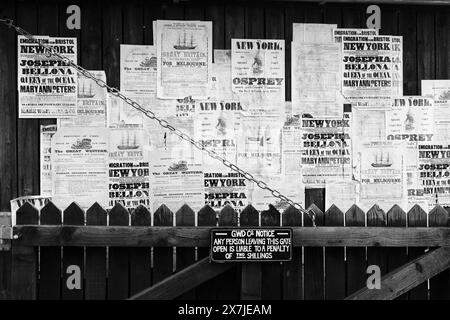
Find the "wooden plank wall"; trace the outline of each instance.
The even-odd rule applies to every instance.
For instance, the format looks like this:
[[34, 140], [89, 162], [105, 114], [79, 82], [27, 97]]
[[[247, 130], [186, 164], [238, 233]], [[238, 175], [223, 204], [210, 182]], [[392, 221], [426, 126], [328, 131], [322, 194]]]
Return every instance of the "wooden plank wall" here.
[[[79, 63], [87, 69], [105, 69], [109, 85], [119, 86], [119, 47], [120, 43], [135, 44], [153, 44], [152, 33], [152, 21], [156, 19], [201, 19], [213, 21], [214, 49], [230, 48], [230, 38], [278, 38], [286, 40], [286, 98], [290, 101], [290, 46], [293, 22], [328, 23], [337, 23], [339, 27], [365, 27], [366, 16], [364, 4], [326, 4], [294, 2], [246, 1], [183, 1], [179, 3], [165, 0], [155, 1], [133, 0], [103, 2], [99, 0], [46, 0], [42, 1], [24, 0], [1, 0], [0, 5], [0, 17], [11, 17], [31, 33], [78, 37]], [[17, 196], [39, 194], [39, 125], [55, 122], [53, 120], [17, 119], [16, 69], [16, 34], [2, 25], [0, 29], [0, 188], [0, 211], [9, 211], [9, 200]], [[420, 79], [448, 79], [450, 75], [450, 38], [447, 33], [450, 28], [450, 6], [404, 6], [381, 5], [381, 34], [403, 35], [404, 39], [404, 93], [409, 95], [420, 94]], [[66, 7], [77, 3], [81, 9], [82, 29], [77, 31], [67, 29], [65, 24], [67, 16]], [[314, 203], [324, 212], [324, 189], [307, 190], [306, 203]]]

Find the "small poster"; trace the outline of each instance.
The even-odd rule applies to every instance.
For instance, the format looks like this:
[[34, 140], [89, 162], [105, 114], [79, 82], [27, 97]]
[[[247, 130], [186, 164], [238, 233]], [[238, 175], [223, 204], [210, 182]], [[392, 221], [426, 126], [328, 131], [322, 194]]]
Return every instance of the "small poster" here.
[[57, 125], [41, 125], [40, 128], [40, 195], [45, 196], [51, 197], [52, 193], [52, 184], [51, 155], [52, 151], [51, 146], [51, 140], [57, 129]]

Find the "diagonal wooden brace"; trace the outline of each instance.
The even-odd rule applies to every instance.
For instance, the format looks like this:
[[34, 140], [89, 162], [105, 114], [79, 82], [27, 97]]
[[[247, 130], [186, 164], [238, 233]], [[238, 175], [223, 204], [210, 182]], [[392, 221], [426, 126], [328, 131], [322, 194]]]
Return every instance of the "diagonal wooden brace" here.
[[225, 263], [221, 264], [209, 262], [209, 256], [199, 261], [156, 284], [132, 296], [129, 300], [166, 300], [173, 299], [190, 290], [196, 287], [202, 283], [213, 278], [237, 265], [233, 263]]
[[364, 288], [347, 297], [346, 300], [390, 300], [395, 298], [414, 288], [428, 279], [445, 270], [450, 267], [450, 247], [441, 247], [417, 258], [387, 274], [381, 278], [381, 289], [372, 289]]

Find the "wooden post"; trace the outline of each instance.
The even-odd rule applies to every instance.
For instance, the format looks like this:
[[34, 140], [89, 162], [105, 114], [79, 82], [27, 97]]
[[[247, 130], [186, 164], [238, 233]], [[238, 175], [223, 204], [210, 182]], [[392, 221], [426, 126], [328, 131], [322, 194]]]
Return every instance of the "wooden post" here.
[[[38, 293], [39, 300], [59, 300], [61, 297], [61, 247], [40, 247], [40, 266], [39, 289], [39, 295]], [[45, 207], [41, 209], [40, 222], [41, 225], [61, 225], [62, 221], [62, 212], [52, 202], [48, 202]]]
[[[37, 296], [36, 292], [37, 276], [37, 247], [15, 245], [13, 242], [12, 249], [12, 276], [11, 285], [12, 299], [17, 300], [34, 300]], [[16, 214], [16, 225], [33, 224], [38, 225], [39, 215], [38, 210], [32, 205], [27, 202], [19, 208]]]
[[[86, 273], [85, 296], [86, 300], [102, 300], [106, 299], [106, 280], [107, 276], [106, 271], [106, 247], [86, 247]], [[86, 225], [95, 226], [107, 226], [107, 212], [96, 202], [86, 211]]]
[[[293, 247], [292, 261], [288, 262], [283, 262], [283, 299], [298, 300], [303, 299], [303, 278], [302, 255], [302, 247]], [[283, 212], [282, 219], [282, 226], [291, 227], [302, 227], [302, 213], [298, 210], [291, 206]]]
[[[262, 280], [261, 263], [255, 262], [243, 262], [241, 269], [241, 300], [260, 300], [262, 292], [262, 286], [261, 284]], [[259, 226], [259, 213], [253, 206], [249, 205], [242, 211], [240, 218], [240, 226], [243, 227]]]
[[[153, 247], [153, 285], [172, 275], [173, 271], [173, 249], [169, 248]], [[154, 226], [173, 226], [173, 219], [174, 219], [172, 211], [164, 205], [161, 205], [154, 214]]]

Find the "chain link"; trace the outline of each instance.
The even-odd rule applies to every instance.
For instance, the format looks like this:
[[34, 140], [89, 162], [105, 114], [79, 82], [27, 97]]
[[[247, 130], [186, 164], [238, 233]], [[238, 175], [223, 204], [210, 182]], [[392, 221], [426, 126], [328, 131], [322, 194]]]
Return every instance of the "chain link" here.
[[75, 69], [79, 73], [88, 78], [92, 79], [99, 86], [106, 89], [112, 94], [125, 102], [132, 107], [146, 115], [149, 118], [158, 122], [161, 127], [167, 129], [180, 138], [188, 142], [198, 149], [206, 153], [212, 158], [222, 162], [223, 165], [240, 174], [250, 181], [254, 183], [261, 189], [270, 191], [273, 196], [287, 203], [307, 215], [311, 220], [314, 227], [316, 226], [315, 221], [315, 213], [311, 210], [306, 210], [298, 203], [293, 201], [280, 193], [278, 190], [270, 188], [265, 182], [256, 178], [250, 173], [243, 170], [234, 164], [217, 154], [215, 151], [208, 149], [202, 144], [196, 141], [188, 135], [173, 126], [165, 120], [158, 118], [154, 112], [145, 108], [134, 100], [125, 96], [116, 88], [110, 86], [104, 81], [95, 77], [91, 72], [76, 64], [66, 57], [61, 55], [51, 46], [46, 44], [41, 40], [37, 39], [30, 33], [18, 26], [14, 25], [13, 20], [9, 19], [0, 19], [0, 21], [7, 25], [10, 28], [14, 28], [16, 32], [35, 42], [45, 49], [45, 54], [50, 57], [53, 56], [63, 61]]

